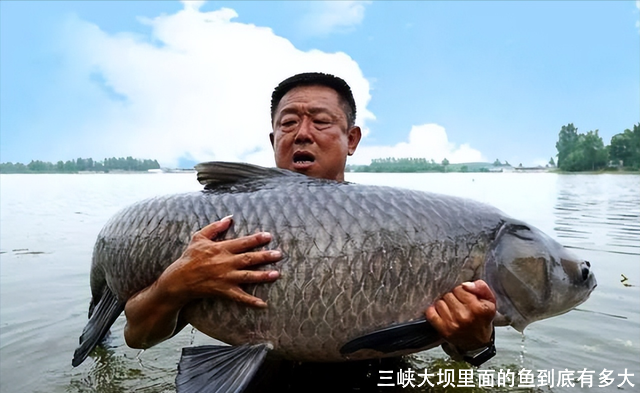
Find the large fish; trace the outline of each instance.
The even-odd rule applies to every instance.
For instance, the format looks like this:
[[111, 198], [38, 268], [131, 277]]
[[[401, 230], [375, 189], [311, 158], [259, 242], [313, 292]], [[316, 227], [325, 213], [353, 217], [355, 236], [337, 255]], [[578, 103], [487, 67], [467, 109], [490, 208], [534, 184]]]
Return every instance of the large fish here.
[[186, 320], [201, 332], [231, 345], [184, 349], [177, 379], [178, 391], [198, 391], [206, 383], [206, 391], [242, 391], [259, 367], [268, 352], [293, 360], [338, 362], [356, 359], [392, 356], [428, 349], [443, 342], [422, 316], [426, 307], [464, 281], [484, 279], [496, 294], [498, 312], [494, 325], [510, 325], [521, 331], [531, 322], [564, 313], [585, 301], [597, 284], [588, 262], [581, 260], [538, 229], [511, 218], [493, 207], [467, 199], [389, 187], [360, 185], [316, 179], [288, 171], [231, 163], [207, 163], [196, 166], [205, 191], [152, 198], [132, 205], [114, 216], [100, 232], [95, 246], [91, 274], [92, 298], [89, 321], [83, 332], [72, 363], [78, 366], [109, 330], [129, 297], [154, 282], [168, 265], [179, 258], [195, 230], [232, 213], [235, 225], [225, 234], [225, 239], [264, 231], [271, 232], [273, 239], [267, 248], [282, 250], [282, 261], [264, 268], [280, 270], [281, 278], [274, 283], [247, 285], [246, 291], [269, 302], [266, 309], [255, 309], [226, 299], [210, 298], [193, 303], [182, 310]]

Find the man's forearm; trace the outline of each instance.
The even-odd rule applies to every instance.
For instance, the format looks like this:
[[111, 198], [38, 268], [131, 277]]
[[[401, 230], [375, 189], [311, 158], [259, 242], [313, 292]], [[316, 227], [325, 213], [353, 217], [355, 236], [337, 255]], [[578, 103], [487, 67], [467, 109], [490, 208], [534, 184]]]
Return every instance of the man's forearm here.
[[145, 349], [153, 346], [171, 337], [184, 327], [185, 324], [179, 321], [180, 311], [184, 305], [169, 296], [159, 287], [158, 282], [156, 282], [130, 298], [127, 302], [125, 308], [125, 313], [127, 321], [124, 331], [124, 334], [127, 345], [133, 348]]
[[194, 234], [191, 241], [180, 258], [167, 267], [156, 282], [131, 297], [125, 305], [125, 313], [127, 320], [124, 332], [127, 345], [134, 348], [148, 348], [173, 336], [187, 324], [180, 316], [183, 307], [194, 300], [213, 297], [220, 297], [230, 299], [256, 307], [267, 307], [263, 299], [250, 295], [242, 289], [241, 284], [272, 282], [279, 278], [279, 273], [274, 270], [254, 270], [253, 266], [265, 263], [274, 263], [282, 259], [282, 254], [276, 250], [253, 251], [267, 245], [271, 240], [271, 235], [263, 232], [224, 241], [214, 241], [210, 240], [229, 228], [231, 221], [229, 216], [203, 228]]

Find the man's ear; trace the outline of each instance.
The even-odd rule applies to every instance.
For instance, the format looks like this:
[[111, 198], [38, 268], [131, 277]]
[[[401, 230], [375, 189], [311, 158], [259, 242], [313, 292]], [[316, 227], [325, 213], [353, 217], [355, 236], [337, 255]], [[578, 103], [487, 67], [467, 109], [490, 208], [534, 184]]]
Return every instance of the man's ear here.
[[275, 150], [274, 141], [274, 134], [272, 131], [269, 135], [270, 141], [273, 149], [274, 148]]
[[357, 147], [361, 139], [361, 131], [360, 127], [356, 126], [353, 126], [348, 132], [348, 155], [350, 156], [354, 154]]

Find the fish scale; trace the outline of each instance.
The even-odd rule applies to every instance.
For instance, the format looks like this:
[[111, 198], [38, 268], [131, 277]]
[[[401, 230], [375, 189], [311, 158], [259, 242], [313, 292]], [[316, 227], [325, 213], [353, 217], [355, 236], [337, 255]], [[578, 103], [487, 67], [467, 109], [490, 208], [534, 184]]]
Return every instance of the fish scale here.
[[[339, 348], [354, 332], [356, 326], [363, 332], [403, 320], [415, 319], [437, 295], [450, 290], [456, 283], [457, 270], [445, 268], [460, 261], [455, 242], [441, 247], [449, 260], [439, 263], [428, 261], [432, 269], [418, 269], [425, 264], [425, 257], [432, 248], [434, 239], [426, 237], [416, 246], [415, 240], [422, 234], [430, 234], [413, 217], [399, 210], [409, 204], [417, 210], [429, 211], [429, 198], [416, 199], [412, 192], [406, 200], [407, 191], [399, 191], [396, 196], [390, 189], [331, 184], [329, 188], [312, 183], [307, 188], [296, 185], [292, 190], [283, 190], [280, 210], [294, 228], [305, 228], [284, 233], [280, 230], [271, 231], [273, 217], [258, 215], [264, 201], [276, 199], [257, 191], [245, 198], [240, 194], [233, 194], [235, 202], [230, 204], [231, 195], [221, 202], [235, 215], [234, 237], [253, 232], [249, 227], [270, 231], [275, 234], [272, 246], [280, 246], [286, 258], [275, 266], [281, 271], [281, 278], [274, 284], [247, 287], [248, 292], [267, 300], [270, 306], [267, 312], [245, 308], [225, 301], [206, 301], [196, 310], [188, 309], [187, 316], [200, 330], [224, 341], [234, 344], [247, 342], [247, 336], [255, 335], [254, 326], [273, 326], [272, 331], [259, 331], [260, 340], [268, 340], [283, 355], [301, 360], [340, 360]], [[242, 330], [236, 323], [242, 314], [252, 314], [258, 322]], [[261, 315], [277, 316], [284, 313], [289, 315], [287, 324], [268, 324]], [[200, 316], [225, 314], [225, 320], [217, 319], [216, 326], [209, 326]], [[351, 201], [342, 205], [332, 204], [333, 209], [328, 209], [320, 202], [325, 199]], [[402, 283], [410, 280], [417, 282], [439, 282], [438, 286], [409, 286]], [[302, 227], [305, 217], [325, 225]], [[364, 226], [352, 219], [359, 216], [368, 217], [369, 225]], [[343, 302], [333, 303], [334, 297], [346, 290]], [[499, 217], [493, 215], [493, 227], [498, 226]], [[436, 224], [417, 213], [424, 223]], [[339, 214], [348, 205], [351, 214]], [[363, 201], [359, 210], [354, 200]], [[326, 315], [334, 315], [331, 321], [324, 320]], [[293, 212], [288, 216], [287, 206], [293, 207]], [[378, 230], [363, 230], [371, 225]], [[300, 348], [305, 348], [306, 355], [300, 354]], [[241, 213], [234, 210], [242, 205]], [[218, 217], [225, 213], [216, 211]], [[335, 315], [344, 316], [335, 320]]]
[[[392, 345], [366, 347], [347, 356], [340, 351], [355, 339], [421, 318], [426, 307], [465, 280], [483, 279], [490, 285], [497, 298], [498, 316], [493, 324], [510, 324], [520, 330], [533, 321], [564, 313], [584, 301], [596, 285], [588, 263], [580, 260], [542, 232], [510, 217], [490, 206], [463, 198], [381, 186], [368, 186], [316, 179], [286, 171], [231, 163], [200, 164], [199, 180], [206, 186], [204, 191], [151, 198], [126, 208], [111, 219], [99, 234], [96, 243], [91, 273], [92, 309], [121, 311], [116, 307], [100, 307], [102, 300], [113, 298], [122, 305], [132, 295], [153, 283], [170, 264], [179, 258], [195, 231], [232, 213], [234, 223], [222, 238], [229, 239], [264, 231], [272, 233], [272, 240], [266, 248], [282, 250], [283, 260], [256, 269], [280, 271], [280, 278], [272, 283], [245, 285], [246, 292], [268, 301], [267, 309], [256, 309], [228, 299], [208, 298], [193, 302], [181, 310], [183, 318], [205, 334], [232, 345], [267, 344], [273, 354], [299, 361], [342, 361], [359, 358], [392, 356], [428, 348], [440, 343], [439, 337], [420, 348], [394, 347], [395, 338], [389, 337]], [[85, 328], [73, 365], [82, 361], [93, 344], [83, 346], [83, 339], [97, 341], [104, 333]], [[243, 355], [252, 360], [260, 350], [251, 349]], [[88, 324], [110, 324], [108, 317]], [[539, 278], [531, 273], [541, 271], [546, 273]]]
[[[179, 257], [194, 231], [210, 222], [230, 213], [234, 214], [233, 238], [262, 230], [274, 233], [274, 239], [269, 248], [281, 248], [287, 258], [275, 265], [283, 275], [276, 283], [249, 287], [249, 291], [267, 300], [272, 307], [266, 312], [235, 306], [224, 301], [207, 301], [201, 315], [224, 314], [232, 326], [240, 313], [254, 315], [255, 321], [241, 334], [222, 334], [218, 317], [215, 328], [207, 328], [199, 317], [196, 323], [202, 331], [213, 330], [217, 338], [232, 343], [244, 341], [246, 334], [257, 326], [271, 326], [261, 315], [293, 312], [286, 325], [276, 324], [274, 332], [260, 332], [278, 345], [280, 335], [285, 334], [293, 339], [289, 346], [296, 347], [303, 338], [311, 358], [318, 360], [324, 343], [315, 326], [330, 327], [334, 342], [333, 354], [326, 354], [327, 360], [338, 359], [339, 338], [346, 340], [345, 332], [357, 325], [364, 331], [401, 320], [418, 317], [421, 310], [432, 301], [436, 293], [402, 285], [404, 276], [420, 282], [439, 281], [441, 285], [435, 292], [447, 291], [455, 284], [455, 273], [447, 280], [441, 280], [445, 275], [439, 264], [431, 261], [429, 271], [411, 270], [424, 264], [424, 257], [435, 239], [423, 237], [420, 246], [412, 246], [421, 235], [430, 234], [415, 219], [426, 219], [421, 213], [414, 218], [403, 211], [408, 204], [416, 210], [429, 211], [433, 196], [416, 200], [410, 191], [373, 187], [306, 182], [301, 186], [295, 182], [282, 190], [276, 189], [259, 190], [249, 193], [220, 194], [206, 191], [152, 199], [132, 206], [106, 226], [99, 236], [98, 244], [108, 242], [113, 249], [103, 255], [103, 249], [96, 248], [97, 261], [115, 281], [110, 287], [123, 299], [151, 284], [168, 265]], [[342, 303], [334, 304], [332, 299], [343, 290], [342, 285], [350, 292]], [[344, 314], [342, 321], [323, 321], [326, 314]], [[342, 205], [322, 203], [328, 199], [348, 201]], [[263, 214], [271, 204], [279, 214]], [[356, 221], [355, 217], [367, 218], [368, 224]], [[305, 226], [306, 219], [319, 225]], [[409, 248], [415, 255], [403, 251], [401, 247]], [[398, 306], [411, 300], [412, 306]], [[419, 308], [413, 299], [422, 299]], [[432, 219], [428, 224], [442, 226]], [[493, 215], [493, 227], [499, 220]], [[394, 306], [383, 299], [393, 299]], [[283, 231], [283, 227], [300, 230]], [[328, 305], [337, 306], [328, 311]], [[292, 292], [288, 288], [300, 289]]]

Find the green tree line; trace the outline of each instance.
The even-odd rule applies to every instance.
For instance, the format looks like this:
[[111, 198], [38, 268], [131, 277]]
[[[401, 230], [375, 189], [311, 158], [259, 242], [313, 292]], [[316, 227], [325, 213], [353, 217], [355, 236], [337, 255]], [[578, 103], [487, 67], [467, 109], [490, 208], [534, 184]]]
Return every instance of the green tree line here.
[[5, 163], [0, 163], [0, 173], [77, 173], [82, 171], [108, 172], [113, 170], [128, 171], [146, 171], [150, 169], [159, 169], [160, 166], [157, 160], [145, 159], [137, 159], [129, 156], [125, 158], [106, 158], [102, 161], [95, 161], [91, 158], [79, 158], [74, 160], [60, 161], [54, 163], [37, 160], [32, 160], [29, 164], [7, 162]]
[[445, 165], [439, 164], [432, 160], [429, 161], [424, 158], [393, 158], [388, 158], [372, 159], [371, 164], [367, 165], [350, 166], [347, 170], [359, 172], [373, 172], [377, 173], [388, 172], [445, 172]]
[[[384, 158], [372, 159], [371, 164], [367, 165], [347, 165], [347, 171], [354, 172], [394, 173], [407, 173], [430, 172], [489, 172], [485, 165], [468, 167], [468, 165], [452, 164], [445, 157], [440, 164], [436, 162], [432, 159], [428, 160], [425, 158], [396, 158], [390, 157]], [[494, 166], [502, 165], [499, 160], [495, 160], [498, 164], [494, 163]]]
[[573, 122], [561, 128], [556, 146], [558, 152], [557, 157], [557, 165], [560, 170], [569, 171], [594, 171], [603, 169], [609, 166], [619, 167], [630, 170], [640, 170], [640, 123], [633, 126], [633, 130], [627, 129], [623, 132], [613, 136], [610, 144], [605, 146], [598, 130], [590, 131], [585, 134], [579, 133]]
[[444, 172], [445, 165], [439, 164], [432, 160], [429, 161], [424, 158], [393, 158], [388, 158], [372, 159], [371, 164], [362, 168], [362, 172]]

